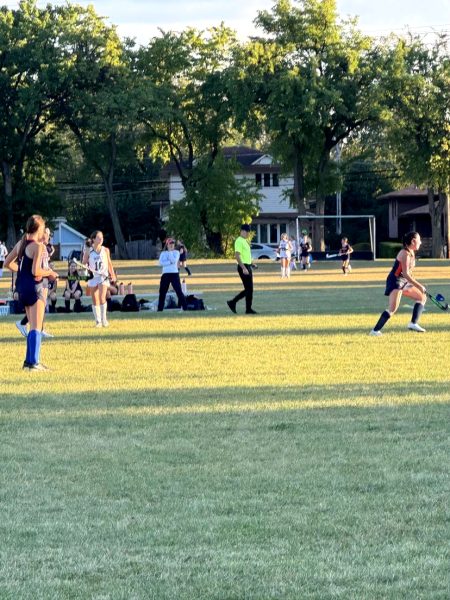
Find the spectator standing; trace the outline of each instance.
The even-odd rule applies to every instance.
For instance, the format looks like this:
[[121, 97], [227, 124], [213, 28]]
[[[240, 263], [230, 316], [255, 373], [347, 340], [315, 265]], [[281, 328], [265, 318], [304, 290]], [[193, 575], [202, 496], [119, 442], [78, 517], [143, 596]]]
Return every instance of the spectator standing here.
[[3, 266], [8, 252], [7, 248], [1, 240], [0, 243], [0, 279], [3, 275]]
[[159, 290], [158, 312], [163, 312], [165, 300], [170, 284], [177, 295], [179, 302], [179, 304], [183, 310], [187, 310], [187, 306], [186, 299], [182, 291], [179, 273], [180, 259], [180, 252], [175, 249], [175, 240], [172, 238], [167, 238], [164, 248], [159, 257], [159, 263], [162, 268], [162, 273]]

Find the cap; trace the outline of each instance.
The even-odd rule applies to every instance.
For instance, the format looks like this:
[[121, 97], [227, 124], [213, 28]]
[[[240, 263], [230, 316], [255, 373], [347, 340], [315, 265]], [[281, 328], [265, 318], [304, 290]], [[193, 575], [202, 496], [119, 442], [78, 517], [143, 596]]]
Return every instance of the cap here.
[[245, 231], [250, 232], [251, 230], [251, 229], [250, 225], [246, 224], [242, 224], [240, 229], [242, 230], [240, 231]]
[[165, 244], [166, 242], [166, 246], [167, 245], [171, 243], [175, 243], [175, 240], [174, 239], [169, 237], [168, 239], [167, 237]]

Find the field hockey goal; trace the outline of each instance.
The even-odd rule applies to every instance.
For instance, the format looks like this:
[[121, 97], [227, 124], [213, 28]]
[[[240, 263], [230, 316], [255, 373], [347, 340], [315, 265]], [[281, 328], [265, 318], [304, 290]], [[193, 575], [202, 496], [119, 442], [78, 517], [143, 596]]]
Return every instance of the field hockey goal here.
[[[311, 238], [315, 222], [321, 220], [324, 222], [326, 231], [325, 240], [328, 252], [332, 252], [338, 249], [338, 243], [343, 235], [349, 238], [349, 242], [352, 246], [356, 240], [367, 249], [365, 251], [358, 252], [355, 248], [355, 258], [363, 258], [369, 260], [376, 260], [376, 217], [373, 215], [341, 215], [338, 217], [335, 215], [317, 215], [307, 215], [296, 217], [296, 229], [297, 239], [301, 239], [302, 231], [306, 230]], [[326, 252], [319, 252], [314, 249], [314, 242], [313, 244], [313, 255], [318, 259], [326, 257]], [[347, 234], [345, 225], [342, 221], [352, 225]], [[356, 230], [358, 235], [354, 235], [352, 241], [351, 229]]]

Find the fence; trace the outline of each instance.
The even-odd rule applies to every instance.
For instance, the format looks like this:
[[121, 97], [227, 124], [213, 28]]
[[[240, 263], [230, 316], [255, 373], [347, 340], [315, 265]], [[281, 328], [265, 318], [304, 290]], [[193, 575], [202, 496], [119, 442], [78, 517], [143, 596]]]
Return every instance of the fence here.
[[[147, 259], [155, 259], [157, 256], [157, 250], [155, 245], [149, 240], [136, 240], [132, 241], [126, 242], [126, 245], [130, 259], [136, 260]], [[118, 249], [116, 244], [115, 251], [115, 256], [118, 256]]]

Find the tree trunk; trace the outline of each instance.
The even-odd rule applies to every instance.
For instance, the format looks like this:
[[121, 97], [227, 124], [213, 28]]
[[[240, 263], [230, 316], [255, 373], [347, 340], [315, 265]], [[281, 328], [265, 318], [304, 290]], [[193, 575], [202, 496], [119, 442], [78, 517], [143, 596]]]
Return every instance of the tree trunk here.
[[122, 230], [116, 204], [113, 193], [112, 182], [105, 178], [103, 180], [107, 198], [108, 207], [113, 227], [119, 254], [118, 258], [123, 259], [129, 259], [129, 256]]
[[16, 231], [14, 223], [13, 202], [13, 190], [11, 168], [8, 162], [2, 160], [2, 173], [4, 185], [5, 210], [6, 214], [7, 226], [6, 245], [9, 251], [13, 248], [17, 241]]
[[294, 143], [293, 147], [294, 153], [294, 175], [293, 198], [293, 202], [298, 211], [299, 215], [306, 215], [305, 181], [304, 166], [303, 158], [300, 146]]
[[440, 258], [443, 253], [443, 245], [444, 245], [442, 233], [442, 217], [445, 204], [443, 194], [439, 194], [439, 199], [437, 203], [435, 202], [434, 195], [434, 188], [428, 188], [427, 191], [430, 215], [431, 216], [432, 234], [432, 258]]

